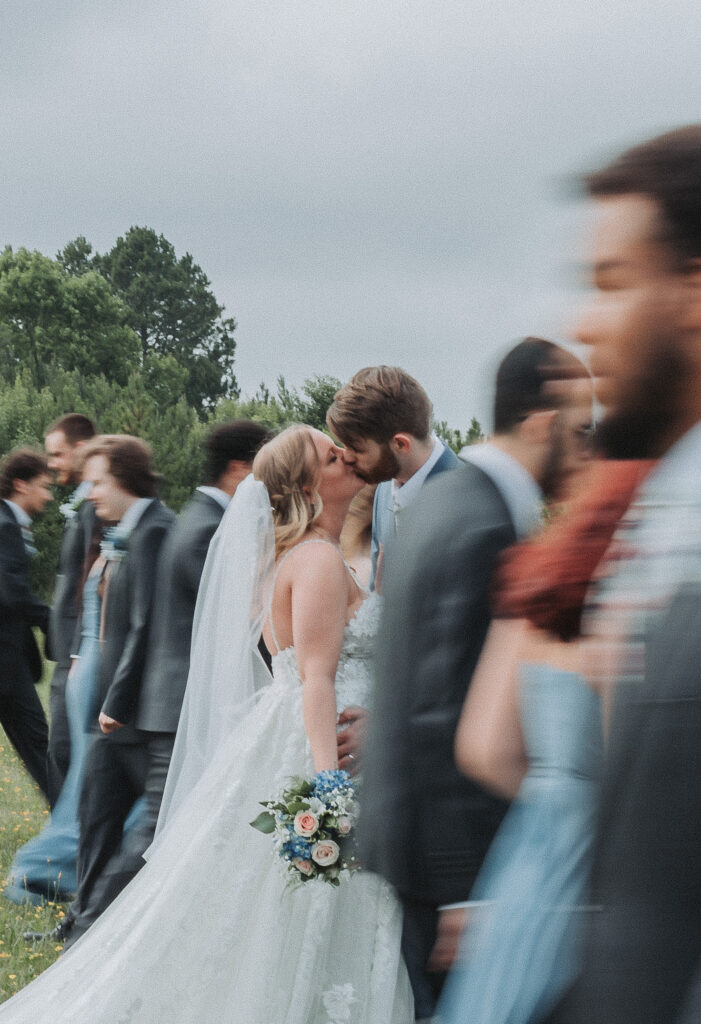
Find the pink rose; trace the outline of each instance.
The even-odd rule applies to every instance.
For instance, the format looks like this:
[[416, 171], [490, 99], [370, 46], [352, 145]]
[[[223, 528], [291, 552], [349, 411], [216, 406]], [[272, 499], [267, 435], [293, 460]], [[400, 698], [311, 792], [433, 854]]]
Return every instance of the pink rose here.
[[339, 834], [345, 836], [350, 833], [353, 825], [352, 819], [346, 815], [341, 815], [338, 819], [338, 825], [337, 825]]
[[300, 858], [295, 858], [293, 862], [295, 867], [303, 874], [307, 875], [311, 875], [314, 869], [312, 863], [308, 860]]
[[316, 832], [319, 826], [319, 820], [317, 816], [310, 811], [299, 811], [295, 816], [293, 828], [296, 834], [301, 837], [308, 838]]
[[323, 867], [333, 865], [339, 859], [340, 849], [337, 843], [332, 840], [327, 839], [318, 842], [313, 845], [311, 851], [311, 856], [313, 861]]

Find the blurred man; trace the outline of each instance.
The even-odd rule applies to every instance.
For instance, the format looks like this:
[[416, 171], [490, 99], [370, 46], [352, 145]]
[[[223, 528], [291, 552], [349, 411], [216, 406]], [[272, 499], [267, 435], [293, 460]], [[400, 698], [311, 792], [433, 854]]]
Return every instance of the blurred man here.
[[399, 367], [379, 366], [362, 369], [337, 393], [327, 415], [328, 426], [344, 446], [344, 462], [353, 465], [356, 474], [368, 483], [378, 483], [373, 506], [371, 590], [374, 586], [380, 553], [395, 540], [402, 511], [415, 499], [426, 481], [458, 466], [457, 456], [431, 433], [431, 404], [425, 391], [417, 381]]
[[42, 455], [29, 449], [20, 449], [7, 456], [0, 467], [0, 599], [0, 721], [8, 737], [39, 787], [48, 796], [47, 762], [48, 726], [35, 686], [42, 676], [42, 660], [31, 627], [38, 626], [47, 634], [49, 608], [32, 593], [30, 586], [30, 560], [36, 554], [31, 533], [32, 518], [41, 512], [52, 496], [49, 488], [51, 480], [46, 461]]
[[205, 484], [199, 487], [165, 540], [160, 556], [153, 600], [152, 622], [135, 723], [146, 752], [144, 787], [146, 802], [145, 813], [138, 826], [127, 834], [120, 849], [104, 868], [81, 915], [82, 926], [93, 923], [143, 865], [143, 853], [152, 842], [158, 818], [188, 676], [193, 622], [198, 589], [210, 542], [239, 483], [251, 472], [253, 459], [258, 449], [270, 436], [266, 429], [251, 421], [239, 420], [214, 427], [206, 443]]
[[631, 150], [587, 180], [598, 211], [593, 248], [593, 273], [597, 296], [579, 324], [578, 337], [591, 347], [592, 368], [599, 380], [598, 394], [607, 411], [601, 434], [612, 455], [661, 459], [629, 509], [612, 546], [603, 576], [594, 594], [587, 630], [591, 635], [591, 673], [602, 686], [616, 683], [593, 872], [593, 892], [602, 909], [590, 915], [582, 979], [552, 1020], [593, 1024], [667, 1024], [678, 1020], [684, 1004], [701, 974], [701, 592], [701, 176], [701, 124], [657, 137]]
[[95, 435], [95, 427], [91, 420], [82, 414], [71, 413], [62, 417], [50, 426], [45, 436], [45, 447], [48, 458], [48, 468], [52, 471], [59, 486], [75, 488], [60, 509], [65, 519], [49, 626], [50, 646], [56, 663], [51, 682], [50, 699], [50, 721], [48, 761], [49, 797], [52, 808], [57, 800], [68, 770], [70, 759], [70, 739], [65, 700], [66, 682], [70, 668], [78, 619], [78, 595], [82, 581], [85, 561], [92, 537], [96, 521], [92, 504], [86, 500], [91, 484], [82, 482], [82, 455], [85, 443]]
[[453, 905], [465, 902], [507, 805], [458, 773], [453, 756], [454, 735], [466, 692], [484, 642], [490, 618], [490, 583], [499, 553], [540, 523], [544, 486], [551, 488], [570, 452], [559, 411], [565, 397], [554, 381], [587, 374], [580, 361], [550, 342], [529, 337], [504, 358], [497, 374], [493, 438], [470, 455], [470, 462], [428, 484], [406, 513], [385, 575], [384, 614], [378, 644], [376, 700], [372, 710], [365, 760], [363, 862], [395, 885], [404, 908], [403, 949], [415, 996], [417, 1019], [430, 1019], [456, 944], [465, 911]]
[[99, 518], [119, 524], [107, 534], [103, 546], [106, 562], [102, 603], [101, 658], [98, 683], [99, 727], [87, 756], [79, 810], [80, 840], [78, 859], [78, 892], [57, 936], [75, 941], [93, 921], [88, 910], [94, 886], [112, 856], [119, 850], [125, 821], [136, 800], [142, 795], [147, 763], [147, 752], [135, 725], [152, 617], [157, 563], [161, 546], [176, 517], [156, 498], [157, 478], [152, 467], [150, 448], [140, 439], [124, 435], [96, 437], [87, 448], [84, 472], [93, 485], [89, 496]]

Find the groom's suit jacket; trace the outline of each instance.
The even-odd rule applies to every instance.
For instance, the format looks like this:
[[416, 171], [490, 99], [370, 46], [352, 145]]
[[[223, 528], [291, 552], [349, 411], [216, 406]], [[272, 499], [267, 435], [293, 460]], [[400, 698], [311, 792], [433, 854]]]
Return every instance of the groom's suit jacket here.
[[151, 623], [158, 557], [165, 537], [175, 521], [175, 515], [156, 498], [146, 508], [128, 539], [126, 558], [107, 567], [108, 577], [104, 594], [103, 633], [98, 687], [100, 708], [107, 715], [122, 723], [123, 727], [109, 734], [108, 740], [119, 743], [140, 743], [135, 721]]
[[138, 728], [146, 731], [172, 733], [176, 732], [188, 675], [193, 621], [198, 589], [210, 542], [224, 514], [223, 506], [209, 495], [197, 490], [164, 543], [160, 558], [156, 583], [152, 628], [150, 633], [147, 657], [136, 722]]
[[[383, 481], [378, 486], [375, 493], [373, 508], [371, 551], [371, 570], [370, 587], [374, 590], [374, 582], [377, 568], [380, 546], [385, 550], [393, 544], [397, 534], [396, 519], [392, 490], [392, 481]], [[456, 468], [459, 464], [459, 460], [452, 450], [446, 446], [443, 453], [427, 475], [425, 484], [444, 472]], [[403, 509], [400, 515], [404, 516]]]
[[458, 719], [490, 622], [490, 587], [496, 562], [502, 551], [516, 540], [514, 526], [502, 495], [489, 477], [475, 465], [462, 465], [430, 482], [403, 515], [401, 528], [384, 579], [384, 612], [378, 639], [375, 696], [364, 763], [364, 789], [362, 807], [362, 858], [366, 866], [387, 878], [404, 898], [435, 906], [466, 900], [506, 805], [463, 776], [455, 768], [453, 746]]

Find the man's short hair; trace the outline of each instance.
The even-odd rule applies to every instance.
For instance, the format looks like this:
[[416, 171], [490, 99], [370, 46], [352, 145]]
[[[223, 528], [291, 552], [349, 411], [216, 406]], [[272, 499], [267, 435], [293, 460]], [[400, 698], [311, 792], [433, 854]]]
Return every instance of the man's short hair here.
[[667, 245], [679, 261], [684, 262], [701, 256], [701, 124], [694, 124], [663, 134], [627, 150], [606, 167], [587, 176], [584, 181], [589, 194], [596, 199], [624, 195], [644, 195], [656, 202], [660, 209], [660, 241]]
[[73, 446], [82, 441], [90, 441], [96, 434], [96, 429], [92, 420], [83, 414], [75, 413], [69, 413], [56, 420], [45, 432], [45, 436], [55, 432], [62, 432], [69, 445]]
[[217, 425], [211, 432], [204, 445], [206, 455], [204, 479], [206, 484], [214, 485], [226, 471], [230, 460], [236, 460], [251, 464], [260, 447], [272, 438], [272, 433], [261, 425], [250, 420], [241, 419]]
[[337, 392], [327, 414], [328, 426], [337, 438], [347, 445], [368, 439], [384, 445], [398, 433], [406, 432], [422, 442], [428, 438], [431, 426], [432, 407], [427, 394], [418, 382], [401, 368], [382, 365], [362, 369], [354, 375], [348, 383]]
[[109, 472], [126, 492], [137, 497], [156, 497], [160, 477], [155, 472], [152, 465], [152, 452], [150, 446], [143, 440], [131, 435], [99, 435], [87, 444], [84, 451], [84, 461], [96, 455], [102, 455], [106, 458]]
[[532, 413], [539, 410], [559, 408], [563, 401], [563, 392], [554, 385], [556, 381], [588, 376], [587, 369], [576, 357], [555, 343], [536, 337], [527, 337], [513, 348], [502, 360], [497, 371], [494, 404], [494, 433], [499, 434], [510, 433]]
[[14, 493], [14, 480], [30, 481], [49, 472], [47, 460], [42, 453], [30, 448], [20, 448], [8, 454], [0, 465], [0, 499], [8, 498]]

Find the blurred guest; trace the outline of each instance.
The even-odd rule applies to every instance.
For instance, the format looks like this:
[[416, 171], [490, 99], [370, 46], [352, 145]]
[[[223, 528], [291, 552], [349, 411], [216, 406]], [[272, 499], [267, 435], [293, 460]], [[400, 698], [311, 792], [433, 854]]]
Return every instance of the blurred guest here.
[[49, 609], [30, 589], [30, 562], [36, 553], [31, 531], [32, 518], [41, 512], [52, 496], [49, 487], [51, 479], [45, 457], [29, 449], [19, 449], [6, 457], [0, 466], [0, 594], [0, 721], [9, 739], [43, 793], [48, 796], [47, 756], [48, 728], [44, 712], [34, 685], [42, 676], [42, 659], [31, 628], [37, 626], [47, 633]]
[[551, 342], [530, 337], [516, 346], [503, 360], [497, 373], [493, 439], [482, 447], [479, 463], [467, 463], [427, 485], [403, 518], [394, 551], [385, 568], [384, 590], [385, 612], [378, 643], [376, 700], [370, 717], [364, 793], [364, 862], [396, 886], [404, 907], [403, 948], [414, 990], [417, 1018], [430, 1018], [456, 943], [464, 911], [451, 906], [468, 898], [484, 856], [505, 811], [507, 804], [459, 775], [454, 763], [453, 742], [462, 704], [485, 638], [490, 618], [490, 581], [500, 552], [540, 524], [544, 482], [552, 485], [572, 451], [558, 411], [565, 399], [551, 384], [560, 377], [587, 376], [581, 362]]
[[526, 1024], [550, 1010], [577, 975], [583, 918], [589, 903], [588, 882], [602, 744], [600, 699], [582, 674], [581, 617], [587, 589], [619, 521], [650, 463], [601, 462], [578, 483], [579, 499], [537, 539], [511, 551], [499, 576], [496, 614], [469, 691], [456, 736], [457, 765], [479, 783], [505, 797], [516, 797], [492, 845], [471, 896], [479, 903], [469, 914], [460, 955], [441, 998], [439, 1018], [448, 1024], [484, 1021], [493, 1024]]
[[198, 589], [209, 545], [225, 511], [239, 484], [251, 471], [255, 453], [271, 436], [265, 428], [249, 420], [239, 420], [215, 426], [206, 442], [205, 483], [197, 489], [164, 542], [159, 561], [153, 600], [152, 624], [135, 720], [146, 754], [143, 785], [146, 807], [137, 827], [129, 833], [103, 870], [81, 912], [81, 925], [85, 927], [95, 921], [143, 865], [143, 853], [153, 841], [188, 676], [193, 621]]
[[153, 609], [153, 597], [158, 557], [162, 544], [176, 517], [156, 497], [157, 479], [152, 466], [150, 449], [141, 439], [125, 435], [95, 437], [86, 450], [84, 475], [94, 483], [89, 495], [99, 518], [119, 524], [107, 532], [103, 547], [102, 603], [99, 627], [100, 657], [98, 684], [99, 732], [95, 733], [87, 757], [79, 810], [80, 834], [77, 895], [56, 937], [78, 938], [91, 922], [81, 918], [89, 904], [92, 891], [104, 868], [120, 846], [124, 825], [132, 807], [142, 793], [148, 755], [135, 723]]
[[582, 976], [565, 1005], [553, 1013], [553, 1020], [608, 1024], [663, 1024], [677, 1020], [701, 959], [701, 504], [701, 124], [659, 136], [630, 150], [587, 180], [597, 209], [592, 268], [597, 296], [577, 327], [580, 340], [591, 346], [592, 369], [599, 379], [598, 396], [608, 412], [601, 429], [609, 449], [620, 455], [661, 458], [639, 491], [614, 538], [585, 624], [591, 647], [588, 671], [603, 684], [615, 683], [593, 871], [593, 889], [602, 911], [590, 915]]
[[95, 516], [92, 504], [86, 499], [91, 483], [82, 480], [82, 455], [85, 443], [95, 435], [95, 426], [87, 416], [70, 412], [51, 425], [44, 436], [49, 469], [54, 473], [57, 484], [62, 487], [72, 486], [73, 490], [60, 509], [65, 519], [49, 626], [52, 655], [56, 662], [51, 682], [48, 763], [49, 795], [51, 807], [55, 804], [69, 768], [70, 758], [70, 732], [66, 709], [65, 687], [71, 664], [71, 653], [75, 653], [76, 633], [78, 618], [79, 591], [82, 586], [84, 565], [95, 527]]
[[373, 590], [380, 555], [395, 540], [402, 511], [416, 498], [425, 482], [458, 465], [458, 459], [451, 450], [430, 433], [431, 404], [425, 391], [415, 379], [398, 367], [379, 366], [362, 369], [337, 393], [326, 417], [331, 432], [344, 444], [344, 461], [352, 466], [357, 475], [368, 483], [378, 484], [373, 507], [370, 586]]
[[[31, 902], [37, 905], [49, 899], [61, 902], [74, 898], [77, 886], [77, 862], [79, 839], [78, 807], [84, 780], [86, 756], [93, 738], [95, 721], [98, 713], [97, 694], [100, 657], [100, 638], [101, 602], [99, 587], [106, 560], [99, 554], [103, 526], [97, 519], [96, 525], [86, 557], [84, 569], [85, 581], [79, 587], [75, 598], [80, 608], [77, 650], [72, 656], [70, 669], [65, 686], [65, 705], [70, 734], [70, 758], [68, 771], [58, 798], [51, 811], [51, 817], [39, 834], [19, 849], [15, 855], [4, 890], [5, 897], [17, 903]], [[43, 933], [30, 932], [25, 934], [26, 941], [44, 938]]]
[[369, 484], [357, 495], [353, 498], [345, 520], [340, 539], [341, 549], [346, 562], [350, 565], [363, 587], [368, 588], [372, 569], [371, 556], [373, 505], [375, 485]]

